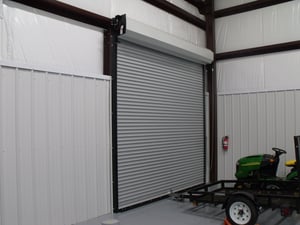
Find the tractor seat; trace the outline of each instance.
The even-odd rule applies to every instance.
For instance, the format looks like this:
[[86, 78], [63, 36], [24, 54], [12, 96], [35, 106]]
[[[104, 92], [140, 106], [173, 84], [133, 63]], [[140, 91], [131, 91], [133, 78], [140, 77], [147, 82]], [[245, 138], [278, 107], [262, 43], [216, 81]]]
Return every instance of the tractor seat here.
[[290, 161], [286, 161], [285, 166], [289, 167], [293, 167], [296, 166], [296, 160], [288, 160]]

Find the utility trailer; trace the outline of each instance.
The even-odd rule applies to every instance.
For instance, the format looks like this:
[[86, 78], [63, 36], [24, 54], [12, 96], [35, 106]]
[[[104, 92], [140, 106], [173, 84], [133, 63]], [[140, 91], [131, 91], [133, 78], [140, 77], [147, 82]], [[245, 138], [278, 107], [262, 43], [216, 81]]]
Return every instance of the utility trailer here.
[[[288, 181], [283, 179], [269, 180], [222, 180], [208, 184], [205, 184], [191, 189], [181, 195], [182, 198], [187, 198], [196, 205], [200, 203], [208, 203], [216, 205], [222, 205], [225, 210], [227, 220], [233, 225], [255, 225], [259, 215], [267, 209], [280, 209], [281, 215], [284, 216], [290, 216], [295, 211], [300, 215], [300, 136], [295, 136], [294, 139], [295, 143], [296, 161], [296, 168], [298, 172], [298, 176], [294, 181]], [[281, 187], [279, 188], [261, 188], [263, 187]]]
[[206, 184], [190, 190], [180, 197], [187, 198], [196, 205], [200, 203], [208, 203], [216, 205], [222, 204], [225, 210], [227, 218], [232, 225], [253, 225], [255, 224], [260, 213], [264, 212], [267, 209], [280, 209], [282, 217], [291, 215], [294, 210], [298, 213], [300, 213], [300, 193], [299, 189], [293, 190], [289, 187], [295, 187], [299, 185], [298, 181], [276, 181], [278, 182], [285, 183], [283, 185], [287, 187], [285, 190], [281, 189], [253, 189], [253, 183], [256, 187], [260, 186], [259, 182], [256, 183], [251, 180], [251, 185], [240, 186], [240, 181], [232, 180], [221, 180], [210, 184]]

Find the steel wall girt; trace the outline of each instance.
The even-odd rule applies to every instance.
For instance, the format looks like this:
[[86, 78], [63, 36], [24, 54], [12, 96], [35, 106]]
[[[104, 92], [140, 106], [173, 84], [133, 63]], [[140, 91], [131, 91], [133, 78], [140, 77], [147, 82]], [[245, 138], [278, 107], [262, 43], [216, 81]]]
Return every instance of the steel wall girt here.
[[248, 3], [235, 6], [219, 10], [215, 11], [215, 18], [223, 17], [236, 14], [245, 12], [262, 8], [267, 7], [278, 4], [290, 1], [294, 1], [292, 0], [259, 0], [251, 2]]
[[177, 6], [164, 0], [142, 0], [157, 7], [165, 11], [194, 25], [204, 30], [206, 29], [206, 22]]
[[258, 55], [267, 54], [285, 51], [300, 49], [300, 41], [291, 41], [293, 42], [289, 42], [271, 45], [259, 47], [245, 49], [228, 52], [220, 53], [216, 54], [216, 60], [222, 60], [236, 58], [251, 56]]

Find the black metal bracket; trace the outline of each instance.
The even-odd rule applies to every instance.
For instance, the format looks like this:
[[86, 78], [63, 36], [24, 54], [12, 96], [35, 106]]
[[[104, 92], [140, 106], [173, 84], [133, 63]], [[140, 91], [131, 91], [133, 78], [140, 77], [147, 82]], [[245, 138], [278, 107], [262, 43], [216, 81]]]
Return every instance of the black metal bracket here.
[[205, 15], [207, 14], [207, 10], [209, 2], [206, 0], [185, 0], [188, 2], [198, 8], [198, 10], [200, 13], [201, 14]]
[[112, 19], [112, 29], [114, 33], [115, 31], [115, 34], [119, 36], [120, 35], [122, 35], [126, 33], [127, 26], [126, 23], [126, 14], [122, 14], [124, 15], [118, 15]]
[[211, 13], [211, 9], [210, 11], [211, 6], [211, 2], [208, 0], [200, 1], [202, 0], [198, 1], [197, 2], [198, 6], [199, 5], [198, 9], [200, 13], [200, 14], [207, 15]]

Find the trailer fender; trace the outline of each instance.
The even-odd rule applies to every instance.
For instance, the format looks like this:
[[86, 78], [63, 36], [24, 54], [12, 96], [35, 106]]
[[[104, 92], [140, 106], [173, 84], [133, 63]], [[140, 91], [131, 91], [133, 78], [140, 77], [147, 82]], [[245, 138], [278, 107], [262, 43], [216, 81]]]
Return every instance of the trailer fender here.
[[244, 197], [254, 202], [255, 205], [257, 205], [256, 202], [254, 195], [248, 192], [242, 191], [237, 191], [239, 192], [235, 192], [227, 197], [222, 207], [222, 209], [225, 209], [227, 205], [229, 199], [234, 196], [239, 196]]

